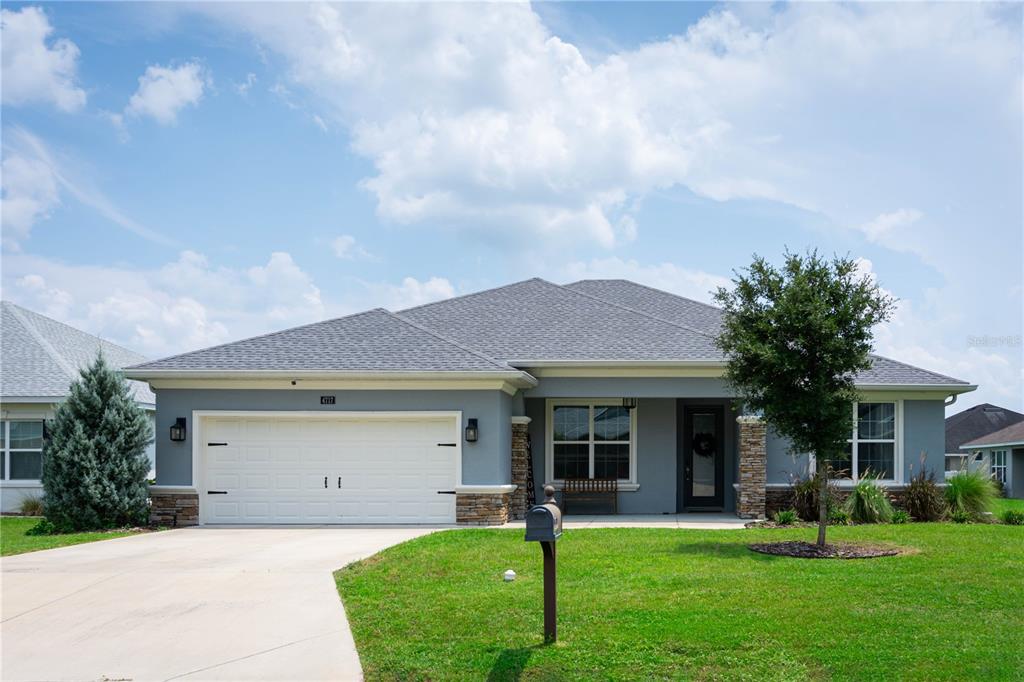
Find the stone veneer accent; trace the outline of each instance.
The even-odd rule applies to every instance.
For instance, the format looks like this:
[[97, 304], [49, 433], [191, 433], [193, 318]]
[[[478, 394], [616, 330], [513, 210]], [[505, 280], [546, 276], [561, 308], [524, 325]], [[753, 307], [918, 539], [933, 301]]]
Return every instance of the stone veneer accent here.
[[736, 510], [737, 517], [751, 519], [765, 519], [766, 511], [766, 426], [762, 418], [755, 416], [739, 416], [737, 420], [739, 427], [739, 480]]
[[521, 520], [525, 518], [527, 502], [528, 434], [529, 417], [512, 416], [511, 421], [511, 483], [517, 486], [511, 495], [509, 514], [512, 520]]
[[501, 525], [509, 522], [511, 493], [460, 493], [456, 495], [456, 520], [458, 524], [469, 525]]
[[[788, 485], [769, 487], [766, 494], [766, 512], [769, 517], [773, 515], [778, 511], [794, 508], [794, 500], [792, 487]], [[896, 509], [904, 509], [905, 486], [887, 487], [883, 486], [890, 501]], [[834, 498], [837, 505], [843, 504], [849, 495], [849, 489], [839, 489], [836, 493]]]
[[151, 503], [149, 520], [150, 526], [180, 527], [198, 525], [199, 498], [197, 493], [179, 490], [173, 491], [164, 491], [150, 488], [150, 499]]

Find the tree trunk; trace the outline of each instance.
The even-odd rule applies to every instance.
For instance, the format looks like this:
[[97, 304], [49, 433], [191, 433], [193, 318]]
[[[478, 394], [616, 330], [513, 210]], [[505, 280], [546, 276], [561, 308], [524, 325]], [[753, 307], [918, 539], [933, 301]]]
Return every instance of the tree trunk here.
[[819, 454], [817, 466], [819, 479], [818, 504], [819, 521], [818, 525], [817, 546], [824, 547], [826, 543], [827, 514], [828, 480], [828, 470], [827, 461]]

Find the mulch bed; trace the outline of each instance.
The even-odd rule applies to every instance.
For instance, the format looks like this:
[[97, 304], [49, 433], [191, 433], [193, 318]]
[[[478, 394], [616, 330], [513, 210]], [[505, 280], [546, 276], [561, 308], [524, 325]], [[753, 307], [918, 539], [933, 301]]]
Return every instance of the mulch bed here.
[[863, 559], [897, 555], [903, 553], [901, 549], [889, 546], [878, 545], [843, 543], [832, 543], [820, 548], [817, 544], [800, 541], [787, 541], [785, 542], [759, 543], [747, 545], [753, 551], [770, 555], [814, 559]]

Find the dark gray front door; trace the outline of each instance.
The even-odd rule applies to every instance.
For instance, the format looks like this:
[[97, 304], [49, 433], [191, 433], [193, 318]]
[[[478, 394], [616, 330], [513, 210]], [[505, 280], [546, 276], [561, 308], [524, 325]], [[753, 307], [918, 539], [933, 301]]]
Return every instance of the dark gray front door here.
[[682, 510], [722, 509], [724, 505], [724, 412], [721, 406], [701, 406], [685, 405], [683, 409], [683, 432], [680, 440], [681, 452], [680, 462], [682, 471], [682, 495], [678, 496]]

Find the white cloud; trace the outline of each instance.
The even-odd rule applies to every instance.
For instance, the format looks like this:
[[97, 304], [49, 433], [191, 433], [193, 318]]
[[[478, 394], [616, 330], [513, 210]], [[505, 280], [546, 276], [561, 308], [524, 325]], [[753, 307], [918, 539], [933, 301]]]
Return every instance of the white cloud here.
[[568, 264], [554, 274], [558, 281], [574, 281], [582, 279], [626, 279], [670, 292], [695, 300], [712, 303], [713, 293], [720, 287], [730, 287], [730, 282], [728, 278], [703, 271], [686, 268], [667, 262], [656, 264], [643, 265], [635, 260], [626, 260], [616, 257], [611, 257], [581, 262], [575, 262]]
[[352, 235], [341, 235], [332, 240], [331, 247], [336, 257], [347, 260], [352, 260], [356, 259], [365, 260], [372, 259], [372, 257], [356, 240]]
[[154, 269], [138, 269], [66, 264], [33, 256], [16, 254], [5, 257], [4, 272], [5, 291], [20, 303], [153, 357], [184, 351], [323, 319], [327, 310], [310, 275], [301, 269], [287, 252], [274, 252], [265, 263], [243, 269], [212, 265], [204, 255], [184, 250], [176, 260]]
[[74, 43], [65, 38], [49, 41], [54, 30], [42, 9], [38, 7], [25, 7], [19, 11], [0, 10], [0, 22], [2, 26], [2, 100], [4, 104], [17, 105], [40, 102], [51, 104], [64, 111], [71, 112], [81, 109], [86, 101], [86, 92], [76, 84], [77, 65], [80, 52]]
[[909, 227], [920, 220], [923, 216], [922, 212], [915, 209], [902, 208], [895, 211], [881, 214], [870, 221], [861, 225], [860, 228], [870, 241], [886, 243], [892, 237], [900, 238], [898, 232], [903, 228]]
[[150, 241], [164, 245], [174, 244], [167, 237], [124, 214], [114, 202], [90, 182], [85, 173], [69, 170], [74, 164], [56, 154], [39, 138], [23, 128], [15, 127], [4, 131], [3, 160], [3, 193], [1, 214], [4, 246], [13, 249], [19, 248], [19, 243], [28, 237], [35, 224], [49, 215], [49, 211], [61, 202], [61, 196], [64, 192], [118, 226]]
[[[551, 33], [528, 4], [438, 5], [213, 5], [201, 9], [254, 35], [261, 45], [286, 57], [289, 81], [312, 95], [319, 107], [352, 130], [354, 150], [374, 163], [375, 173], [362, 185], [375, 196], [381, 217], [401, 223], [446, 223], [470, 229], [530, 232], [550, 243], [581, 237], [609, 248], [632, 237], [630, 200], [659, 188], [680, 185], [717, 200], [741, 198], [770, 199], [823, 212], [841, 225], [860, 225], [894, 205], [934, 196], [934, 187], [920, 167], [907, 166], [907, 148], [931, 155], [940, 144], [920, 126], [895, 144], [869, 112], [891, 112], [911, 120], [936, 120], [930, 130], [945, 130], [939, 118], [964, 126], [963, 117], [995, 118], [1008, 135], [1019, 137], [1020, 30], [993, 5], [796, 4], [765, 12], [715, 10], [681, 34], [588, 61], [574, 45]], [[995, 103], [986, 113], [969, 102], [958, 108], [965, 87], [976, 101]], [[881, 171], [901, 181], [878, 183]]]
[[135, 116], [150, 116], [162, 125], [170, 125], [176, 123], [178, 114], [184, 107], [197, 105], [201, 99], [208, 81], [208, 77], [199, 63], [189, 62], [177, 67], [149, 66], [143, 75], [139, 77], [139, 87], [129, 101], [124, 113]]
[[372, 305], [386, 308], [390, 310], [398, 310], [449, 298], [455, 295], [455, 290], [452, 284], [446, 278], [434, 277], [421, 281], [413, 277], [406, 277], [397, 285], [386, 283], [362, 283], [368, 295], [366, 300], [373, 301]]
[[18, 248], [19, 243], [28, 237], [32, 228], [35, 223], [48, 217], [50, 210], [60, 203], [57, 179], [50, 166], [42, 159], [13, 153], [4, 156], [2, 164], [2, 199], [0, 199], [0, 217], [2, 217], [3, 243], [8, 248]]
[[247, 96], [252, 87], [258, 82], [258, 80], [255, 74], [250, 72], [248, 73], [244, 82], [235, 84], [234, 87], [237, 93], [242, 96]]

